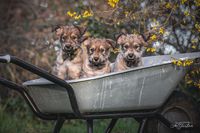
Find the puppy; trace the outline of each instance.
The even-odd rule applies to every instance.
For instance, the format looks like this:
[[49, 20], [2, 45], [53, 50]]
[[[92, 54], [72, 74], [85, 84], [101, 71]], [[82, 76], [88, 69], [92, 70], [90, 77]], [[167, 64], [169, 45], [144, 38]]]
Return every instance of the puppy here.
[[82, 76], [85, 77], [90, 77], [94, 76], [101, 75], [111, 72], [110, 62], [108, 58], [109, 58], [111, 49], [115, 47], [115, 43], [113, 40], [109, 39], [108, 39], [90, 38], [83, 42], [83, 46], [85, 46], [84, 53], [83, 70]]
[[118, 55], [114, 64], [114, 71], [122, 71], [130, 68], [137, 67], [142, 65], [141, 56], [142, 58], [142, 48], [143, 46], [147, 46], [147, 43], [146, 43], [141, 35], [133, 34], [123, 34], [117, 37], [119, 38], [115, 39], [117, 40], [117, 44], [121, 45], [120, 46], [120, 53]]
[[53, 74], [57, 75], [58, 77], [62, 79], [66, 79], [70, 80], [72, 79], [76, 79], [80, 78], [82, 67], [82, 51], [81, 44], [86, 38], [82, 35], [84, 34], [86, 30], [85, 28], [81, 28], [77, 26], [59, 26], [54, 29], [54, 30], [60, 41], [61, 48], [60, 49], [57, 55], [56, 64], [56, 65], [53, 70]]

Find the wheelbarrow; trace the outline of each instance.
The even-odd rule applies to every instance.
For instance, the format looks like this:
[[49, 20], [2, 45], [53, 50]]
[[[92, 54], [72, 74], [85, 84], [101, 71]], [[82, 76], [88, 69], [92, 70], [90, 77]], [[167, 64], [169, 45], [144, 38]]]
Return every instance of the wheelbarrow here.
[[0, 63], [12, 63], [25, 69], [41, 77], [40, 79], [31, 80], [19, 85], [0, 77], [0, 84], [12, 89], [20, 93], [28, 104], [36, 116], [45, 120], [56, 120], [56, 122], [53, 133], [59, 133], [65, 120], [70, 119], [81, 119], [86, 121], [87, 125], [87, 133], [93, 133], [93, 120], [98, 119], [111, 119], [109, 126], [105, 129], [105, 133], [110, 133], [114, 127], [118, 119], [123, 118], [135, 118], [140, 124], [139, 125], [138, 133], [173, 133], [179, 131], [194, 132], [198, 132], [199, 113], [195, 109], [195, 103], [193, 99], [187, 95], [181, 92], [177, 88], [177, 86], [189, 69], [189, 67], [180, 67], [172, 64], [172, 59], [183, 60], [192, 59], [190, 60], [200, 59], [200, 52], [196, 52], [192, 53], [156, 56], [143, 57], [143, 66], [134, 68], [121, 72], [115, 72], [99, 76], [74, 80], [65, 81], [51, 74], [44, 70], [39, 68], [16, 57], [8, 55], [4, 55], [0, 56]]

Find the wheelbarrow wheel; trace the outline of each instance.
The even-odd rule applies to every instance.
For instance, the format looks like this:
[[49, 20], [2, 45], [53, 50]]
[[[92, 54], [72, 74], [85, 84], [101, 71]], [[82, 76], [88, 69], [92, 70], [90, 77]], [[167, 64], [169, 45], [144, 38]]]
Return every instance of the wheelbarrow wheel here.
[[[175, 92], [168, 101], [162, 108], [160, 112], [161, 116], [162, 115], [171, 122], [191, 122], [195, 128], [194, 130], [181, 131], [181, 133], [199, 133], [198, 128], [199, 130], [199, 121], [200, 119], [198, 110], [196, 102], [190, 97], [185, 94], [181, 92]], [[153, 119], [149, 120], [148, 120], [145, 126], [144, 133], [175, 133], [178, 132], [174, 130], [167, 127], [162, 123], [157, 120]]]

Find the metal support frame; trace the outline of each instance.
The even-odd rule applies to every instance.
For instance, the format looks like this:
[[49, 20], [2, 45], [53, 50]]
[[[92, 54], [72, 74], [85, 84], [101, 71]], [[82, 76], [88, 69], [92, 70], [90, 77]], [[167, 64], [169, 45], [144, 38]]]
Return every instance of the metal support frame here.
[[138, 129], [138, 133], [144, 133], [145, 123], [146, 125], [147, 119], [148, 118], [143, 118], [145, 119], [141, 119], [143, 120], [141, 121]]
[[86, 120], [87, 124], [87, 133], [93, 133], [93, 119], [90, 119]]
[[107, 128], [105, 132], [106, 133], [111, 133], [112, 131], [112, 130], [116, 124], [118, 120], [119, 119], [112, 119]]
[[53, 133], [59, 133], [64, 123], [65, 119], [63, 118], [58, 118], [58, 120], [56, 122]]
[[87, 132], [89, 133], [93, 133], [93, 120], [96, 119], [106, 119], [110, 118], [112, 119], [105, 132], [106, 133], [111, 133], [111, 132], [115, 125], [118, 119], [121, 118], [129, 117], [138, 118], [142, 119], [142, 121], [139, 128], [138, 133], [143, 133], [146, 122], [149, 118], [157, 119], [169, 128], [177, 130], [186, 130], [184, 128], [178, 129], [176, 127], [176, 126], [160, 114], [159, 114], [157, 109], [151, 110], [136, 111], [114, 112], [89, 113], [85, 114], [81, 114], [78, 107], [77, 101], [73, 88], [65, 81], [35, 66], [15, 57], [7, 55], [5, 56], [1, 56], [0, 54], [0, 63], [12, 63], [25, 69], [46, 79], [60, 86], [65, 88], [68, 93], [72, 109], [73, 109], [73, 113], [69, 114], [70, 113], [60, 114], [48, 114], [41, 112], [37, 106], [32, 98], [22, 85], [17, 84], [0, 77], [0, 84], [1, 84], [18, 92], [21, 94], [30, 107], [34, 114], [42, 119], [47, 120], [57, 120], [53, 133], [59, 133], [65, 120], [68, 119], [85, 119], [87, 123]]
[[35, 66], [20, 59], [16, 57], [8, 55], [3, 55], [5, 56], [0, 56], [0, 63], [12, 63], [20, 67], [21, 67], [26, 70], [33, 73], [50, 81], [60, 86], [65, 88], [67, 90], [69, 97], [71, 106], [73, 111], [76, 116], [80, 116], [80, 113], [77, 102], [73, 88], [64, 80], [61, 79], [51, 74], [46, 71]]

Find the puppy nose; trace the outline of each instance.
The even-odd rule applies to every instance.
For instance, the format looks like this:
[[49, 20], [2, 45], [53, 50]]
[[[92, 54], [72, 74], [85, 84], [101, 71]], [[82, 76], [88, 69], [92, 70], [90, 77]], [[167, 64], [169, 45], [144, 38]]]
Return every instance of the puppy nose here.
[[71, 48], [71, 45], [65, 45], [64, 49], [68, 50], [69, 49]]
[[129, 53], [128, 56], [129, 58], [133, 58], [134, 56], [134, 54], [133, 53]]
[[96, 62], [100, 59], [98, 57], [94, 57], [94, 61]]

